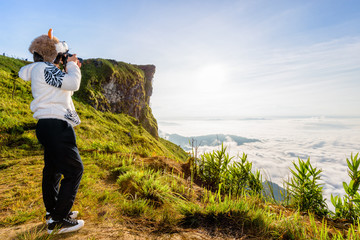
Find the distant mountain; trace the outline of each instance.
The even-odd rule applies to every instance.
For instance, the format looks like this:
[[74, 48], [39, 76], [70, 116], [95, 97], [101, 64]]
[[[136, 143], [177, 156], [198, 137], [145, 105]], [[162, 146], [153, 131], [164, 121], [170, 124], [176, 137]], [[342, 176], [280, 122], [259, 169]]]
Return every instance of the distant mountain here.
[[277, 184], [269, 181], [265, 181], [262, 183], [263, 187], [263, 194], [267, 197], [275, 199], [275, 200], [280, 202], [285, 200], [285, 197], [289, 194], [285, 189], [281, 187]]
[[176, 134], [162, 134], [163, 135], [162, 137], [171, 142], [177, 145], [178, 145], [182, 148], [187, 151], [191, 150], [191, 143], [194, 139], [194, 145], [199, 146], [218, 146], [226, 142], [236, 142], [238, 146], [239, 145], [242, 145], [246, 143], [259, 142], [261, 141], [257, 139], [250, 139], [234, 135], [216, 134], [207, 135], [201, 136], [195, 136], [187, 137]]

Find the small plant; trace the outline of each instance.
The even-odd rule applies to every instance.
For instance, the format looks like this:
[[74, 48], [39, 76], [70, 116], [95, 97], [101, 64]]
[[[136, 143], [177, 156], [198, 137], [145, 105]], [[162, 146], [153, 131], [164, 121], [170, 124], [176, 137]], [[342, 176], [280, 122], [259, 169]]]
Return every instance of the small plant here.
[[194, 159], [197, 160], [197, 173], [200, 178], [205, 186], [211, 190], [216, 191], [218, 190], [220, 184], [226, 179], [228, 172], [228, 166], [232, 158], [226, 152], [226, 147], [223, 145], [221, 145], [221, 149], [213, 152], [205, 153], [199, 157], [201, 159]]
[[221, 149], [213, 152], [205, 153], [199, 157], [201, 159], [195, 159], [197, 164], [197, 175], [202, 181], [205, 186], [211, 190], [216, 191], [218, 190], [220, 184], [222, 184], [228, 176], [227, 176], [229, 171], [228, 167], [232, 159], [226, 151], [226, 147], [222, 143]]
[[229, 175], [226, 182], [228, 187], [230, 187], [229, 191], [236, 195], [242, 194], [244, 191], [249, 190], [252, 192], [257, 194], [260, 193], [263, 188], [262, 183], [262, 177], [258, 169], [254, 174], [252, 171], [252, 163], [247, 160], [247, 156], [244, 152], [241, 158], [240, 156], [240, 161], [235, 161], [229, 168]]
[[294, 205], [301, 211], [308, 211], [313, 212], [318, 215], [323, 216], [327, 214], [326, 205], [325, 199], [323, 197], [321, 184], [317, 183], [320, 179], [320, 174], [322, 170], [315, 168], [313, 168], [310, 162], [310, 157], [306, 162], [299, 158], [297, 165], [294, 161], [293, 164], [296, 170], [290, 169], [293, 176], [287, 184], [289, 185], [289, 189], [292, 195], [292, 200]]
[[343, 198], [343, 200], [338, 196], [331, 195], [331, 201], [335, 208], [335, 212], [334, 214], [336, 218], [344, 218], [350, 220], [355, 220], [353, 221], [359, 220], [360, 212], [360, 195], [358, 191], [360, 186], [360, 172], [359, 168], [360, 164], [360, 158], [358, 158], [358, 152], [354, 157], [351, 153], [351, 159], [346, 159], [348, 167], [348, 173], [351, 179], [349, 184], [343, 181], [343, 186], [346, 194]]
[[230, 193], [234, 195], [241, 195], [244, 193], [253, 193], [257, 194], [261, 192], [263, 187], [262, 184], [262, 178], [260, 171], [252, 172], [252, 163], [247, 160], [247, 155], [243, 154], [238, 161], [230, 162], [234, 159], [226, 152], [226, 148], [222, 143], [221, 149], [219, 150], [208, 153], [204, 153], [196, 162], [195, 166], [197, 169], [196, 173], [205, 187], [212, 191], [218, 191], [224, 194]]

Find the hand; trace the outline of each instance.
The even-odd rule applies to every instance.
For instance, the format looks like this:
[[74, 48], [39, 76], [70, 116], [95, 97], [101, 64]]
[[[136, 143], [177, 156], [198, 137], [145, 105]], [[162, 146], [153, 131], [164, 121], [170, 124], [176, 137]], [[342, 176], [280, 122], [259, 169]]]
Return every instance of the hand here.
[[81, 65], [81, 64], [78, 60], [76, 56], [76, 54], [74, 54], [70, 57], [68, 57], [68, 62], [72, 62], [71, 61], [75, 62], [78, 66], [80, 69]]

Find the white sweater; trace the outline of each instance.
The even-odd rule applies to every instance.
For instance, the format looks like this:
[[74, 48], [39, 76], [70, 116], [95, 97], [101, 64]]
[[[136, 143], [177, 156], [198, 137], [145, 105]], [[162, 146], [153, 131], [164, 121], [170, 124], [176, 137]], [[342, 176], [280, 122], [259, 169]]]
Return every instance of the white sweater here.
[[67, 62], [67, 73], [63, 72], [51, 63], [45, 62], [36, 62], [20, 68], [19, 77], [26, 81], [31, 80], [31, 88], [34, 99], [31, 103], [30, 108], [34, 113], [33, 117], [36, 119], [53, 118], [64, 120], [68, 122], [73, 126], [80, 124], [80, 120], [77, 114], [71, 97], [74, 91], [79, 90], [81, 79], [81, 73], [80, 69], [75, 62]]

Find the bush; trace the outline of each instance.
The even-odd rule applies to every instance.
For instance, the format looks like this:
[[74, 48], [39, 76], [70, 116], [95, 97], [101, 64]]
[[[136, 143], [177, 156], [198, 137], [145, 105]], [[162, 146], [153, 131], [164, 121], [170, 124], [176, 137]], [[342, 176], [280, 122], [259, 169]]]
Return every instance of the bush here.
[[344, 189], [346, 193], [342, 200], [339, 196], [335, 196], [331, 195], [331, 201], [335, 208], [334, 214], [336, 218], [346, 218], [344, 219], [359, 221], [360, 211], [360, 195], [358, 191], [360, 186], [360, 172], [359, 170], [360, 160], [357, 153], [354, 157], [351, 153], [351, 161], [346, 158], [348, 167], [349, 168], [348, 173], [351, 179], [349, 184], [343, 182]]
[[254, 174], [252, 171], [252, 163], [247, 160], [247, 155], [243, 154], [239, 161], [234, 162], [229, 168], [229, 174], [226, 182], [226, 186], [230, 186], [229, 191], [237, 195], [244, 191], [249, 190], [254, 193], [259, 194], [263, 188], [262, 181], [262, 177], [258, 169]]
[[260, 193], [263, 187], [262, 186], [261, 175], [259, 171], [252, 173], [252, 163], [247, 160], [247, 155], [243, 154], [239, 161], [234, 161], [232, 164], [233, 157], [229, 157], [229, 153], [226, 153], [226, 148], [222, 143], [221, 149], [210, 153], [205, 153], [195, 160], [195, 169], [197, 178], [200, 179], [201, 183], [211, 191], [221, 191], [221, 193], [231, 193], [235, 195], [240, 195], [245, 192], [250, 193]]
[[294, 161], [293, 164], [296, 170], [290, 169], [293, 176], [287, 184], [289, 185], [289, 189], [292, 195], [292, 200], [294, 205], [301, 211], [309, 211], [313, 212], [318, 215], [323, 216], [327, 214], [326, 205], [325, 199], [323, 197], [321, 184], [317, 183], [320, 178], [320, 174], [323, 170], [317, 170], [317, 168], [313, 168], [310, 162], [310, 157], [306, 162], [298, 158], [298, 166]]
[[205, 153], [199, 157], [201, 158], [194, 161], [198, 164], [196, 165], [197, 171], [196, 170], [197, 175], [201, 180], [204, 185], [211, 190], [216, 191], [218, 190], [220, 184], [224, 183], [228, 177], [229, 171], [229, 164], [232, 159], [226, 152], [226, 148], [222, 145], [220, 150], [214, 151], [209, 153]]

